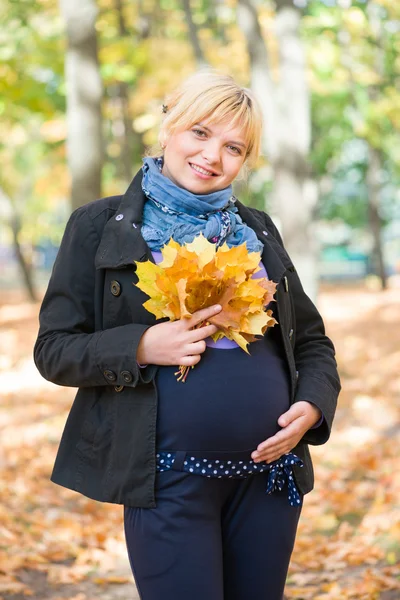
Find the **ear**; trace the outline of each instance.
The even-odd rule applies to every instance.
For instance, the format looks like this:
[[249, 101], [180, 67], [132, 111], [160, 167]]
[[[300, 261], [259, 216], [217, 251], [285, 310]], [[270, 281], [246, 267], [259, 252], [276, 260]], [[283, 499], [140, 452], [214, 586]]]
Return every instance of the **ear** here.
[[166, 149], [165, 148], [167, 145], [168, 137], [164, 131], [161, 131], [159, 135], [159, 143], [162, 149]]
[[249, 173], [249, 166], [245, 160], [239, 172], [237, 177], [234, 179], [237, 181], [243, 181], [247, 182]]

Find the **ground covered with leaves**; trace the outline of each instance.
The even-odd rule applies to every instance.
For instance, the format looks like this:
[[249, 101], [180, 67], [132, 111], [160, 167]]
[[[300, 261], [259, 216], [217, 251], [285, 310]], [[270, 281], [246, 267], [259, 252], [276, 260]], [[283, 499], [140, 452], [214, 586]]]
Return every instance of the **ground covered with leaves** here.
[[[320, 301], [328, 332], [335, 341], [343, 385], [343, 389], [331, 439], [327, 445], [312, 449], [316, 474], [316, 488], [306, 497], [286, 590], [287, 600], [400, 600], [400, 480], [399, 457], [400, 419], [400, 288], [379, 292], [361, 288], [328, 288], [322, 290]], [[57, 387], [43, 380], [35, 369], [31, 356], [37, 329], [37, 306], [24, 303], [22, 296], [4, 294], [0, 312], [0, 461], [1, 475], [0, 498], [0, 600], [20, 600], [24, 598], [62, 600], [133, 600], [138, 598], [131, 576], [125, 548], [121, 507], [98, 503], [52, 484], [49, 479], [58, 443], [74, 393], [71, 389]]]

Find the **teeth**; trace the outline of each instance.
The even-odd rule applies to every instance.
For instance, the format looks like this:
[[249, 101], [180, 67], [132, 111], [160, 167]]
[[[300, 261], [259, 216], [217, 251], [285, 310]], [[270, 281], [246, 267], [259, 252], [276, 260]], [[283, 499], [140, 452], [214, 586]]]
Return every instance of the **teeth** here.
[[202, 168], [197, 166], [198, 165], [191, 164], [192, 168], [197, 171], [203, 174], [208, 175], [213, 175], [213, 173], [205, 170], [205, 169]]

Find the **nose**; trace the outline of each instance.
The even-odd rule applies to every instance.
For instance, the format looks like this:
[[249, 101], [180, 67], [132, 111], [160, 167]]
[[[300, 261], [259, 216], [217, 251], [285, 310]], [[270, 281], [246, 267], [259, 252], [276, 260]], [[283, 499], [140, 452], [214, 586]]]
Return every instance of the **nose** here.
[[206, 144], [203, 146], [202, 153], [203, 158], [211, 164], [220, 163], [221, 151], [219, 144], [216, 140], [208, 140]]

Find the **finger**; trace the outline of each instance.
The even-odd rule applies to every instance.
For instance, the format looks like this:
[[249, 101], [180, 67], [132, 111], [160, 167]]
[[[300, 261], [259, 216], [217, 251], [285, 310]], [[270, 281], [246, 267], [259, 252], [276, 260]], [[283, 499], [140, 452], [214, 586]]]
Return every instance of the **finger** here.
[[303, 420], [301, 416], [300, 416], [289, 424], [288, 426], [284, 428], [279, 431], [273, 436], [264, 441], [259, 444], [256, 450], [259, 452], [283, 443], [286, 443], [290, 440], [301, 438], [307, 430], [303, 425]]
[[203, 339], [199, 341], [194, 343], [191, 343], [186, 345], [184, 350], [185, 354], [185, 356], [190, 355], [196, 355], [204, 353], [206, 349], [206, 343]]
[[263, 462], [265, 462], [268, 464], [269, 464], [278, 460], [285, 454], [288, 452], [283, 451], [281, 452], [279, 452], [264, 460]]
[[215, 325], [209, 324], [211, 325], [205, 325], [201, 327], [194, 329], [189, 332], [188, 337], [190, 342], [196, 342], [200, 340], [203, 340], [208, 337], [212, 335], [218, 331], [218, 329]]
[[290, 409], [281, 415], [278, 420], [278, 424], [282, 427], [286, 427], [292, 422], [298, 418], [304, 415], [304, 412], [301, 407], [296, 403], [290, 407]]
[[[263, 462], [270, 462], [280, 456], [289, 452], [294, 447], [289, 444], [285, 444], [282, 446], [277, 446], [271, 449], [259, 453], [253, 453], [251, 456], [255, 463]], [[254, 454], [258, 454], [255, 457]]]
[[299, 436], [298, 435], [297, 428], [289, 425], [287, 428], [283, 429], [273, 436], [259, 444], [255, 451], [251, 455], [254, 460], [265, 460], [265, 458], [278, 451], [285, 449], [294, 447], [296, 444]]
[[285, 440], [281, 442], [277, 442], [274, 444], [264, 448], [255, 450], [255, 454], [259, 456], [265, 455], [276, 452], [277, 450], [282, 449], [288, 447], [291, 443], [291, 439], [285, 439]]
[[300, 438], [297, 435], [296, 437], [292, 437], [288, 439], [283, 442], [267, 448], [263, 450], [254, 452], [254, 460], [258, 459], [263, 460], [269, 459], [273, 455], [277, 453], [281, 454], [289, 451], [296, 446]]
[[187, 323], [190, 329], [191, 328], [197, 325], [203, 321], [207, 321], [211, 317], [217, 314], [222, 310], [221, 306], [217, 304], [200, 310], [194, 313], [193, 314], [190, 319], [187, 320]]
[[264, 460], [272, 460], [277, 454], [281, 455], [291, 451], [295, 448], [301, 439], [302, 434], [297, 434], [290, 437], [283, 442], [276, 444], [273, 446], [261, 451], [255, 450], [251, 455], [253, 459], [258, 462]]
[[273, 436], [262, 442], [258, 445], [256, 451], [259, 452], [273, 448], [283, 443], [290, 437], [291, 433], [290, 430], [288, 433], [287, 429], [282, 429]]
[[254, 451], [251, 455], [252, 459], [258, 462], [266, 460], [279, 453], [281, 454], [284, 453], [289, 446], [289, 444], [282, 444], [273, 447], [266, 450], [260, 451]]
[[201, 359], [201, 355], [187, 355], [182, 357], [179, 361], [179, 365], [186, 366], [193, 366], [199, 363]]

